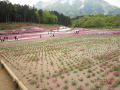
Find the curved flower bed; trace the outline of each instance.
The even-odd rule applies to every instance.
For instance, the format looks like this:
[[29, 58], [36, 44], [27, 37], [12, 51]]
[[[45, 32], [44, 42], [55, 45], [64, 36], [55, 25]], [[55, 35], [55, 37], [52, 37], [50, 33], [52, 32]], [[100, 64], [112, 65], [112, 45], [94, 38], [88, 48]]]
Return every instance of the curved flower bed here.
[[[50, 28], [52, 29], [44, 28], [28, 28], [30, 29], [26, 29], [14, 30], [9, 30], [5, 31], [8, 35], [1, 35], [1, 37], [5, 37], [6, 36], [10, 39], [14, 39], [15, 36], [18, 36], [19, 39], [29, 38], [27, 39], [34, 38], [40, 38], [40, 34], [42, 35], [42, 38], [45, 37], [43, 38], [50, 37], [54, 34], [43, 33], [37, 33], [40, 32], [45, 32], [55, 30], [59, 28]], [[75, 29], [68, 33], [69, 32], [64, 32], [54, 33], [55, 35], [55, 37], [68, 36], [73, 36], [84, 35], [99, 34], [120, 34], [120, 31], [110, 31], [96, 30], [87, 29], [81, 28], [75, 28]], [[76, 34], [75, 32], [76, 30], [80, 32]], [[16, 35], [10, 35], [11, 34], [15, 33], [14, 34]]]

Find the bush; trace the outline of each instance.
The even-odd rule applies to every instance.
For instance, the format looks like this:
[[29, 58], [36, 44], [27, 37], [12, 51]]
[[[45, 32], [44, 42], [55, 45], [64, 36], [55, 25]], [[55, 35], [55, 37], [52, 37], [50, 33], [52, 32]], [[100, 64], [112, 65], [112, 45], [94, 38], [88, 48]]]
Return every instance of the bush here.
[[119, 86], [120, 84], [120, 80], [118, 80], [120, 79], [116, 80], [112, 87], [114, 88]]

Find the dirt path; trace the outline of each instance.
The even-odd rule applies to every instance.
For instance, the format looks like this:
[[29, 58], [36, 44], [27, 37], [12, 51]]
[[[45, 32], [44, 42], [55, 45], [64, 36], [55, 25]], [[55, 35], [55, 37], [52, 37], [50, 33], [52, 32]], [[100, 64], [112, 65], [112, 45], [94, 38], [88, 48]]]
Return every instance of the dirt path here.
[[15, 84], [13, 83], [11, 78], [5, 70], [5, 69], [0, 66], [0, 90], [17, 90], [15, 88]]

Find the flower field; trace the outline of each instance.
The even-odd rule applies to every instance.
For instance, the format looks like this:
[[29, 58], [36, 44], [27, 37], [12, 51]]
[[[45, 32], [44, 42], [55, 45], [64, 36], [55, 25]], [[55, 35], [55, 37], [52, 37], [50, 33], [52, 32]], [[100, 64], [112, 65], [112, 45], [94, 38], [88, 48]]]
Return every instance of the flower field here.
[[3, 60], [16, 75], [25, 85], [29, 90], [120, 90], [120, 35], [115, 35], [111, 34], [109, 35], [94, 35], [68, 36], [49, 38], [34, 39], [9, 42], [0, 43], [0, 59]]
[[[18, 30], [10, 30], [0, 31], [0, 37], [5, 38], [3, 37], [8, 37], [9, 40], [14, 40], [15, 35], [16, 36], [20, 39], [24, 39], [28, 38], [26, 39], [36, 38], [40, 38], [40, 34], [43, 35], [41, 36], [45, 38], [49, 37], [47, 38], [51, 37], [51, 34], [49, 33], [54, 33], [55, 35], [55, 37], [69, 36], [73, 36], [86, 35], [91, 35], [98, 34], [96, 35], [105, 34], [109, 34], [107, 35], [114, 34], [120, 34], [120, 30], [108, 30], [110, 31], [104, 30], [91, 29], [81, 28], [73, 28], [75, 29], [69, 28], [72, 29], [68, 31], [64, 31], [66, 29], [54, 28], [44, 28], [46, 27], [42, 28], [43, 27], [39, 28], [36, 27], [36, 28], [18, 29], [20, 30], [16, 29]], [[76, 30], [80, 32], [77, 34], [75, 32]], [[62, 29], [63, 31], [61, 31]], [[52, 31], [54, 32], [51, 32]]]

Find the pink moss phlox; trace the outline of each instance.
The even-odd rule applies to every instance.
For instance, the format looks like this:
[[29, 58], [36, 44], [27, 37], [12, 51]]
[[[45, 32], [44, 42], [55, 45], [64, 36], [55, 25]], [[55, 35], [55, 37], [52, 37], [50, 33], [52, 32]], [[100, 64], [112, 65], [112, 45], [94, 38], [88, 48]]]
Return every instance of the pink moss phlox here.
[[60, 88], [64, 89], [65, 85]]
[[113, 90], [113, 88], [109, 88], [108, 90]]
[[53, 78], [53, 83], [57, 83], [57, 82], [56, 78]]
[[93, 89], [94, 87], [95, 86], [90, 86], [90, 89]]
[[74, 90], [76, 89], [70, 88], [68, 89], [70, 90]]
[[84, 88], [84, 87], [81, 83], [79, 87], [82, 89]]
[[104, 64], [100, 64], [100, 67], [104, 67], [106, 65]]

